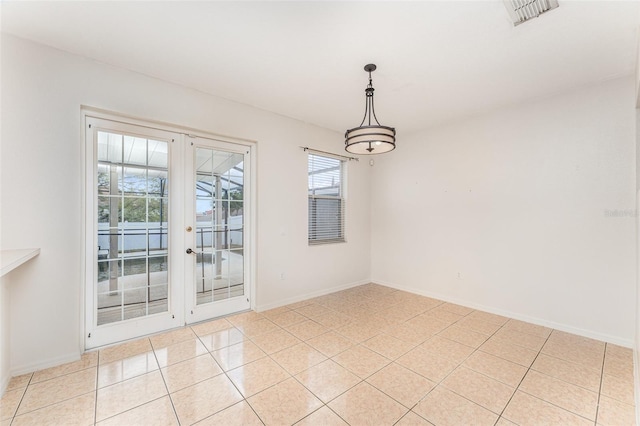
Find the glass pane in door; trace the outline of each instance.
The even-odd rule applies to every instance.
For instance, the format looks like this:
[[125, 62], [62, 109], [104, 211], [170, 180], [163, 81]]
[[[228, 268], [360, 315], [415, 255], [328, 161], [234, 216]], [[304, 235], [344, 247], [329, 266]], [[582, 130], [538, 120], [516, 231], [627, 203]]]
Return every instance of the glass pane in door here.
[[169, 288], [168, 271], [168, 143], [113, 132], [97, 131], [97, 183], [98, 201], [97, 224], [98, 242], [96, 295], [97, 299], [97, 326], [168, 311], [168, 292]]
[[195, 194], [196, 230], [195, 234], [196, 258], [195, 282], [196, 300], [197, 305], [224, 300], [245, 294], [244, 281], [244, 262], [243, 258], [244, 240], [243, 204], [244, 172], [244, 155], [242, 154], [198, 147], [195, 153], [196, 159]]

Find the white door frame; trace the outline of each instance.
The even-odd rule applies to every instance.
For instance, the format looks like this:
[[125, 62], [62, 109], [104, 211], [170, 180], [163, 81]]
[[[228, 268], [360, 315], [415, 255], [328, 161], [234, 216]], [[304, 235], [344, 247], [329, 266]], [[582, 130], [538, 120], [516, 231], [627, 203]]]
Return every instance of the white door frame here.
[[98, 327], [91, 323], [94, 315], [95, 301], [93, 292], [88, 289], [88, 285], [94, 285], [97, 275], [97, 269], [95, 264], [97, 245], [96, 202], [97, 196], [95, 188], [96, 160], [92, 129], [87, 129], [91, 119], [101, 119], [120, 123], [125, 126], [137, 126], [147, 128], [150, 136], [160, 132], [177, 134], [170, 146], [169, 172], [171, 177], [169, 215], [172, 222], [169, 227], [170, 285], [174, 292], [180, 289], [181, 295], [172, 294], [169, 303], [169, 317], [162, 321], [162, 330], [178, 327], [190, 323], [206, 319], [187, 316], [185, 293], [187, 285], [175, 285], [185, 282], [187, 261], [191, 261], [191, 255], [186, 254], [189, 242], [186, 237], [185, 190], [189, 180], [185, 172], [187, 145], [194, 136], [242, 146], [250, 151], [249, 159], [250, 175], [246, 180], [252, 189], [248, 195], [251, 209], [244, 221], [249, 230], [246, 240], [247, 247], [245, 257], [251, 260], [245, 266], [245, 288], [250, 299], [250, 309], [256, 309], [256, 264], [257, 184], [256, 161], [257, 145], [255, 141], [216, 135], [207, 132], [170, 124], [143, 120], [95, 108], [82, 106], [81, 110], [83, 143], [81, 148], [83, 177], [82, 182], [82, 199], [83, 215], [81, 244], [83, 256], [80, 296], [82, 302], [80, 311], [81, 321], [80, 348], [84, 350], [161, 331], [158, 327], [145, 324], [144, 317], [140, 320], [133, 319], [119, 322], [126, 324], [130, 332], [124, 333], [109, 324]]

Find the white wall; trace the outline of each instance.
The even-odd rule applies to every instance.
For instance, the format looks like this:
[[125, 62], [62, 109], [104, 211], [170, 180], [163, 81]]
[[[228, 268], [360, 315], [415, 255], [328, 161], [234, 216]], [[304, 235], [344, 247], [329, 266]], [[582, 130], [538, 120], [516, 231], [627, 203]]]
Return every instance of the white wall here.
[[327, 292], [334, 288], [368, 282], [370, 266], [369, 202], [368, 163], [351, 162], [348, 171], [348, 243], [323, 247], [307, 247], [306, 155], [298, 146], [303, 145], [338, 153], [343, 145], [340, 134], [253, 108], [224, 100], [4, 35], [2, 42], [2, 130], [1, 180], [2, 184], [1, 245], [6, 248], [41, 247], [41, 254], [27, 267], [15, 271], [8, 293], [10, 301], [10, 366], [14, 374], [77, 358], [81, 345], [81, 244], [83, 240], [81, 194], [82, 174], [80, 105], [87, 105], [139, 117], [257, 141], [258, 218], [257, 223], [257, 308], [261, 309]]
[[372, 280], [508, 315], [631, 347], [635, 328], [635, 78], [627, 77], [473, 118], [412, 135], [398, 135], [398, 150], [377, 160], [372, 179]]

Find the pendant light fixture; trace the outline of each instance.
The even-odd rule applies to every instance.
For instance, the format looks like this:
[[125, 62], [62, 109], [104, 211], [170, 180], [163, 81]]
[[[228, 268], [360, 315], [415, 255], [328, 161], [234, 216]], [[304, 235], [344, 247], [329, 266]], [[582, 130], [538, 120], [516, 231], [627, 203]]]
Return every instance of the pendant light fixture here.
[[396, 133], [395, 128], [380, 125], [375, 114], [374, 105], [374, 89], [372, 85], [371, 73], [377, 69], [376, 64], [367, 64], [363, 69], [369, 73], [369, 83], [365, 91], [366, 96], [365, 113], [362, 121], [358, 127], [347, 130], [345, 134], [345, 151], [355, 154], [362, 154], [366, 155], [386, 153], [395, 149], [395, 137]]

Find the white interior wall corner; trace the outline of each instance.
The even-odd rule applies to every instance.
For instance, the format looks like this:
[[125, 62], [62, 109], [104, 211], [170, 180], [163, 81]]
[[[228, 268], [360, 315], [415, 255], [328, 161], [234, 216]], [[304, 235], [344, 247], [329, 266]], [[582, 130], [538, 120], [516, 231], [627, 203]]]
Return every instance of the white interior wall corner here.
[[509, 108], [414, 134], [399, 142], [399, 149], [377, 160], [372, 182], [376, 190], [372, 196], [372, 280], [430, 294], [499, 312], [513, 312], [536, 321], [556, 324], [564, 329], [579, 330], [612, 342], [633, 342], [635, 330], [635, 141], [634, 78], [626, 77], [564, 93], [553, 97]]

